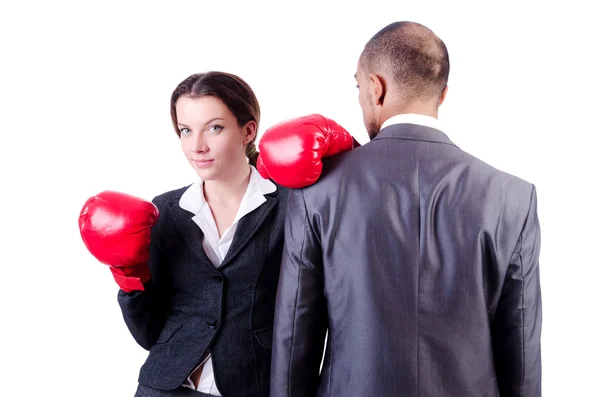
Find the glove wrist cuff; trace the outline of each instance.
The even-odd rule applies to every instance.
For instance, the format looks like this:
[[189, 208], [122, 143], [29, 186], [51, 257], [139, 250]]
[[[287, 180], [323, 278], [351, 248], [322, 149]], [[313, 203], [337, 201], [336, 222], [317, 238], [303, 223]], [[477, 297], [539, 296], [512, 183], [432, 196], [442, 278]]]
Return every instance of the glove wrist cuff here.
[[149, 270], [146, 266], [141, 269], [134, 274], [127, 274], [122, 268], [112, 267], [111, 265], [110, 269], [112, 274], [115, 281], [124, 292], [129, 293], [135, 291], [145, 291], [144, 285], [150, 278], [150, 274]]

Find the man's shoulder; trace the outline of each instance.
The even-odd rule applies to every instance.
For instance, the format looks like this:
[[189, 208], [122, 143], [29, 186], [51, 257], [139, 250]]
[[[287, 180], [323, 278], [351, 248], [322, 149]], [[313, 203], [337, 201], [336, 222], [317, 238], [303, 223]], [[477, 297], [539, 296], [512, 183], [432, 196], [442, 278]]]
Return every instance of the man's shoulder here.
[[466, 163], [474, 172], [472, 173], [491, 180], [502, 185], [508, 185], [512, 188], [529, 192], [531, 189], [533, 184], [524, 178], [493, 165], [488, 162], [469, 153], [462, 151]]
[[[313, 184], [302, 189], [308, 195], [322, 195], [330, 191], [338, 191], [341, 185], [345, 184], [361, 177], [371, 167], [376, 167], [380, 159], [377, 150], [367, 144], [352, 150], [327, 157], [322, 159], [322, 170], [319, 179]], [[513, 194], [521, 193], [529, 196], [534, 185], [524, 178], [492, 165], [488, 162], [457, 147], [447, 159], [447, 172], [458, 173], [465, 183], [464, 188], [470, 185], [469, 181], [480, 186], [485, 185], [492, 187], [502, 187], [502, 190], [508, 190]], [[438, 162], [438, 158], [431, 157], [432, 161]]]
[[362, 146], [351, 150], [339, 153], [322, 159], [322, 170], [320, 178], [315, 185], [320, 184], [324, 185], [329, 184], [335, 184], [346, 172], [351, 171], [357, 166], [360, 155], [365, 155], [364, 148], [366, 147]]

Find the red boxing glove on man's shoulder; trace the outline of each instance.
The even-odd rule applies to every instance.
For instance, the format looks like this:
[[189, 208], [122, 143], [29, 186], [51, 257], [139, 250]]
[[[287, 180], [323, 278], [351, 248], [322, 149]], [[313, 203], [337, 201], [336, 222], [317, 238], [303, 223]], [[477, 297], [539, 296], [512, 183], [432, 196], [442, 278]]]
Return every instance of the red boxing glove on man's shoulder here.
[[322, 171], [322, 158], [352, 149], [360, 145], [344, 128], [334, 121], [318, 114], [309, 115], [280, 122], [265, 131], [259, 142], [259, 155], [257, 163], [257, 169], [263, 178], [270, 178], [282, 186], [290, 188], [299, 188], [309, 186], [318, 180]]

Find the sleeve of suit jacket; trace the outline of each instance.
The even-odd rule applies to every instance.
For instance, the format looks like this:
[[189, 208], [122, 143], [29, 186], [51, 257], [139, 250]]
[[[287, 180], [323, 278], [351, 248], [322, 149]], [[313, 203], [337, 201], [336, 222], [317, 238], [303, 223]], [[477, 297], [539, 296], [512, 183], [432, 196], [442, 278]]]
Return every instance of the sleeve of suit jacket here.
[[134, 291], [126, 294], [122, 289], [118, 293], [118, 302], [121, 308], [124, 320], [133, 337], [140, 346], [148, 350], [154, 345], [163, 327], [168, 302], [165, 285], [167, 276], [163, 258], [158, 242], [165, 210], [155, 198], [153, 202], [159, 209], [159, 218], [152, 230], [151, 236], [149, 265], [152, 279], [144, 286], [144, 291]]
[[303, 190], [291, 190], [287, 205], [284, 246], [276, 304], [271, 377], [271, 397], [310, 397], [315, 395], [319, 384], [319, 374], [327, 323], [326, 315], [327, 311], [325, 302], [321, 247], [306, 209]]
[[492, 323], [492, 333], [497, 376], [501, 397], [541, 397], [541, 344], [542, 308], [539, 272], [540, 230], [537, 212], [537, 199], [535, 187], [533, 187], [527, 217], [516, 246], [510, 260], [500, 299]]

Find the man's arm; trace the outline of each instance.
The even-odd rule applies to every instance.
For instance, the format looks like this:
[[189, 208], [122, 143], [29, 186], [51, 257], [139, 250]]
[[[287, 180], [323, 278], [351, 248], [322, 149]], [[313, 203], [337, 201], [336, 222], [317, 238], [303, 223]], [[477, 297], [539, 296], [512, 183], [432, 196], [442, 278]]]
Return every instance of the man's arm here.
[[327, 311], [324, 293], [324, 280], [321, 247], [318, 239], [314, 232], [306, 209], [303, 190], [291, 190], [287, 205], [287, 212], [285, 226], [285, 237], [275, 313], [271, 376], [271, 397], [308, 397], [315, 396], [319, 383], [319, 373], [327, 324]]
[[541, 344], [542, 308], [539, 269], [540, 237], [540, 228], [537, 213], [537, 199], [535, 187], [532, 187], [529, 211], [518, 241], [510, 260], [501, 296], [492, 324], [492, 334], [496, 371], [501, 397], [541, 397]]

